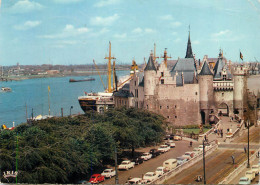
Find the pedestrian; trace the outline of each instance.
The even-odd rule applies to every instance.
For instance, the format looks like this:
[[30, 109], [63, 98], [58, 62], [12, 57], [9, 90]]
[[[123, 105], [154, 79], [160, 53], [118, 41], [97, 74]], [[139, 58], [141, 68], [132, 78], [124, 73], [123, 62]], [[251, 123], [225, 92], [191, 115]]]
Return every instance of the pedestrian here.
[[190, 147], [192, 147], [193, 142], [191, 140], [190, 143]]
[[221, 129], [220, 133], [221, 131], [221, 138], [223, 138], [223, 130]]
[[246, 154], [247, 150], [246, 146], [244, 146], [244, 147], [244, 151]]
[[235, 164], [235, 157], [233, 155], [231, 156], [233, 164]]
[[229, 133], [229, 128], [227, 128], [227, 133]]

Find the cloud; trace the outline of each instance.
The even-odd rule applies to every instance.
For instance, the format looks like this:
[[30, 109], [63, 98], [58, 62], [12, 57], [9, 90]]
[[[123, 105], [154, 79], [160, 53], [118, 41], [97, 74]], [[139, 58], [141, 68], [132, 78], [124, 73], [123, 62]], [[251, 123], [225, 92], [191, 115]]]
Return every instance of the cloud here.
[[176, 27], [178, 27], [182, 25], [182, 23], [178, 21], [174, 22], [173, 23], [172, 21], [171, 26]]
[[212, 36], [213, 37], [217, 38], [220, 37], [224, 36], [231, 33], [231, 31], [227, 29], [228, 30], [224, 30], [217, 33], [213, 33]]
[[81, 35], [90, 31], [89, 29], [85, 27], [77, 28], [76, 29], [73, 25], [67, 24], [69, 25], [66, 25], [64, 29], [58, 34], [46, 35], [40, 36], [43, 38], [53, 39], [58, 38], [64, 38], [76, 36]]
[[36, 2], [28, 0], [21, 0], [17, 2], [9, 9], [10, 12], [15, 14], [16, 13], [26, 13], [34, 11], [43, 9], [44, 7], [44, 6]]
[[173, 20], [173, 19], [172, 15], [163, 15], [165, 16], [160, 16], [160, 19], [165, 20]]
[[100, 0], [98, 3], [94, 4], [94, 7], [102, 7], [106, 6], [120, 3], [121, 0]]
[[136, 28], [131, 32], [138, 34], [143, 32], [143, 30], [139, 27], [137, 28]]
[[197, 45], [201, 43], [197, 40], [193, 41], [192, 40], [192, 44], [193, 44]]
[[83, 0], [54, 0], [55, 3], [64, 4], [76, 3], [81, 1]]
[[145, 33], [155, 33], [156, 31], [150, 28], [147, 28], [143, 29], [139, 27], [135, 28], [133, 31], [132, 29], [132, 33], [138, 34]]
[[126, 38], [127, 34], [125, 33], [121, 34], [115, 34], [114, 37], [120, 39]]
[[113, 16], [103, 17], [100, 16], [94, 17], [90, 19], [90, 23], [91, 25], [100, 26], [108, 26], [112, 24], [118, 19], [119, 19], [119, 18], [118, 14], [114, 14]]
[[177, 43], [181, 41], [181, 39], [179, 38], [175, 38], [177, 39], [173, 40], [173, 42]]
[[25, 23], [17, 25], [14, 26], [15, 29], [20, 30], [27, 30], [38, 26], [42, 23], [39, 21], [26, 21]]

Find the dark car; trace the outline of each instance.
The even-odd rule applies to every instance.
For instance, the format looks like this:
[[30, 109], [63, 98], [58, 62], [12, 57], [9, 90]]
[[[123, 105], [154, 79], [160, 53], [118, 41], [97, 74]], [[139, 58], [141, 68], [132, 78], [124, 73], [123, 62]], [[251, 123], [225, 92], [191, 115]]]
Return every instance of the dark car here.
[[140, 157], [138, 157], [132, 160], [132, 162], [135, 162], [135, 165], [139, 165], [139, 164], [143, 163], [144, 159]]
[[165, 136], [164, 140], [173, 140], [174, 136], [174, 134], [169, 135], [169, 134]]
[[150, 152], [151, 155], [152, 153], [152, 158], [154, 158], [161, 154], [161, 152], [156, 149], [151, 149]]

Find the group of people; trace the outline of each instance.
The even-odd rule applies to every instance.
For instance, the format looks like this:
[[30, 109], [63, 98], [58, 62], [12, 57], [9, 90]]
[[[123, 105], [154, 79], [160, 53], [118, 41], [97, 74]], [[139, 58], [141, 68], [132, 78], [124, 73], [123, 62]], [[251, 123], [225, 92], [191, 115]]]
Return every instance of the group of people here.
[[223, 137], [223, 129], [221, 128], [222, 129], [215, 128], [214, 133], [218, 134], [218, 137], [220, 135], [222, 139]]

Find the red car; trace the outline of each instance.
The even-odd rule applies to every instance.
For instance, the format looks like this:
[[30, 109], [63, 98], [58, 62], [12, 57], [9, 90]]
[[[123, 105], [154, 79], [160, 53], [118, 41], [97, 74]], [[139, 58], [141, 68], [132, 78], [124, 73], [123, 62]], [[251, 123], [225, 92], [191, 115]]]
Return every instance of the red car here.
[[105, 178], [103, 178], [105, 177], [100, 174], [93, 174], [90, 178], [89, 182], [94, 184], [98, 183], [103, 182]]

